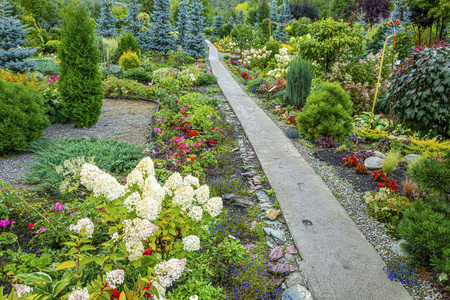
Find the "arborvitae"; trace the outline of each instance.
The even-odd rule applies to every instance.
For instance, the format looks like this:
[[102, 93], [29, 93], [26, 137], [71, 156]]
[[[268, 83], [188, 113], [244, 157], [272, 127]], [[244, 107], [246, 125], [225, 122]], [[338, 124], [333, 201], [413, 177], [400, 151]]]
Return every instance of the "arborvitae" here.
[[180, 45], [184, 45], [186, 38], [187, 33], [188, 13], [188, 6], [189, 2], [187, 0], [183, 0], [178, 3], [178, 12], [176, 25], [176, 29], [178, 33], [177, 36], [177, 44]]
[[100, 17], [97, 21], [97, 28], [96, 33], [106, 38], [113, 37], [116, 35], [116, 24], [118, 21], [112, 13], [112, 8], [116, 0], [99, 0], [99, 4], [101, 5], [101, 13]]
[[269, 5], [268, 5], [266, 0], [262, 0], [262, 1], [259, 7], [258, 12], [258, 21], [259, 23], [263, 21], [265, 19], [269, 18], [270, 14], [270, 10]]
[[296, 58], [290, 63], [288, 71], [286, 77], [287, 84], [286, 89], [286, 95], [290, 103], [296, 107], [300, 108], [304, 106], [306, 99], [309, 95], [313, 76], [309, 62], [300, 58]]
[[202, 58], [206, 57], [206, 51], [207, 45], [206, 45], [204, 32], [206, 25], [204, 18], [202, 15], [204, 8], [202, 2], [198, 0], [191, 0], [191, 4], [189, 5], [189, 9], [186, 40], [184, 47], [189, 55], [190, 56], [196, 59]]
[[9, 69], [15, 72], [24, 72], [28, 69], [33, 69], [35, 65], [33, 60], [25, 60], [25, 59], [33, 56], [37, 50], [37, 48], [25, 47], [20, 47], [26, 43], [25, 37], [29, 32], [28, 25], [22, 25], [19, 19], [15, 16], [11, 15], [12, 8], [9, 4], [7, 0], [4, 0], [0, 5], [0, 68], [4, 68]]
[[146, 34], [151, 34], [147, 41], [147, 45], [143, 47], [151, 50], [158, 51], [165, 53], [176, 48], [175, 38], [173, 34], [173, 29], [171, 23], [170, 0], [154, 0], [154, 9], [151, 14], [151, 18], [153, 21], [150, 25], [150, 31]]
[[213, 18], [212, 31], [212, 37], [217, 37], [217, 29], [221, 27], [224, 23], [223, 18], [221, 14], [219, 14]]
[[271, 0], [271, 6], [270, 4], [271, 9], [270, 14], [270, 18], [271, 22], [277, 22], [278, 18], [277, 4], [277, 0]]
[[58, 54], [60, 61], [60, 73], [58, 89], [63, 100], [65, 113], [69, 116], [70, 120], [78, 127], [87, 127], [97, 123], [100, 113], [102, 105], [103, 94], [101, 78], [98, 65], [99, 61], [99, 52], [95, 44], [94, 27], [94, 22], [89, 18], [89, 14], [85, 6], [78, 1], [73, 1], [65, 7], [62, 16], [63, 19], [61, 37], [61, 43]]
[[125, 31], [130, 32], [134, 35], [133, 36], [137, 37], [142, 26], [141, 27], [141, 22], [138, 16], [139, 15], [139, 11], [138, 11], [141, 6], [137, 1], [138, 0], [129, 0], [128, 13], [128, 15], [126, 21], [127, 25], [124, 27]]
[[243, 10], [242, 9], [240, 10], [239, 11], [236, 18], [236, 24], [244, 24], [245, 18], [245, 14]]

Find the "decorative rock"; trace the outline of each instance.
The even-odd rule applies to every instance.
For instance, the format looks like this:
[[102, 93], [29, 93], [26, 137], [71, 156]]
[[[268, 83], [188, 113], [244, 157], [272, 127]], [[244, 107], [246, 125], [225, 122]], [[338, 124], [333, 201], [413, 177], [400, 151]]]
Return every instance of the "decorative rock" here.
[[290, 273], [295, 271], [295, 268], [292, 266], [280, 263], [276, 263], [278, 264], [275, 264], [269, 267], [269, 271], [278, 274], [283, 274]]
[[255, 177], [252, 179], [252, 183], [255, 185], [261, 185], [261, 181]]
[[270, 200], [268, 195], [264, 192], [257, 192], [256, 195], [259, 202], [269, 202]]
[[248, 177], [254, 177], [257, 173], [255, 171], [251, 171], [251, 172], [242, 173], [241, 175]]
[[274, 221], [264, 220], [263, 222], [270, 226], [271, 227], [277, 227], [281, 225], [281, 223], [276, 220]]
[[364, 166], [367, 168], [372, 170], [377, 169], [381, 169], [382, 167], [383, 158], [382, 160], [381, 158], [374, 156], [367, 158], [364, 162]]
[[402, 247], [401, 245], [407, 243], [403, 240], [397, 242], [393, 242], [393, 244], [391, 248], [391, 250], [399, 256], [404, 257], [408, 257], [409, 255]]
[[379, 151], [374, 151], [374, 156], [377, 157], [378, 157], [382, 159], [386, 157], [386, 155]]
[[265, 217], [265, 213], [261, 213], [257, 215], [256, 218], [261, 219], [263, 219]]
[[235, 152], [239, 150], [239, 148], [235, 148], [231, 150], [231, 152]]
[[252, 194], [257, 190], [262, 188], [262, 186], [260, 185], [256, 185], [256, 186], [252, 188], [253, 189], [248, 192], [251, 194]]
[[282, 246], [276, 246], [269, 254], [269, 258], [274, 261], [276, 261], [283, 257], [284, 257], [284, 250]]
[[268, 240], [266, 242], [267, 246], [268, 244], [269, 249], [273, 249], [274, 247], [273, 243]]
[[234, 205], [244, 208], [255, 206], [255, 203], [251, 201], [244, 199], [236, 195], [232, 194], [225, 194], [222, 198], [222, 199], [227, 201], [234, 202]]
[[265, 213], [266, 218], [273, 221], [273, 220], [277, 220], [276, 219], [281, 213], [281, 211], [279, 210], [272, 209], [268, 209]]
[[287, 247], [287, 252], [290, 254], [297, 254], [298, 252], [296, 248], [294, 247], [296, 246], [290, 245]]
[[282, 294], [282, 299], [302, 300], [311, 300], [313, 299], [311, 294], [304, 286], [297, 284], [295, 284], [288, 289], [284, 291], [283, 296]]
[[421, 155], [413, 154], [409, 154], [405, 156], [404, 159], [405, 162], [409, 163], [421, 157]]
[[288, 287], [290, 287], [296, 284], [302, 284], [303, 282], [303, 278], [300, 272], [297, 271], [295, 272], [290, 273], [288, 277], [287, 277], [285, 282]]
[[292, 265], [296, 265], [297, 264], [296, 259], [294, 255], [290, 254], [287, 253], [285, 256], [285, 260], [286, 264]]
[[263, 229], [266, 234], [267, 235], [273, 237], [275, 242], [280, 245], [286, 243], [286, 236], [284, 231], [283, 230], [268, 228], [270, 227], [263, 227]]
[[265, 211], [269, 209], [272, 209], [273, 207], [274, 206], [270, 203], [266, 202], [267, 203], [261, 203], [260, 206], [261, 210]]

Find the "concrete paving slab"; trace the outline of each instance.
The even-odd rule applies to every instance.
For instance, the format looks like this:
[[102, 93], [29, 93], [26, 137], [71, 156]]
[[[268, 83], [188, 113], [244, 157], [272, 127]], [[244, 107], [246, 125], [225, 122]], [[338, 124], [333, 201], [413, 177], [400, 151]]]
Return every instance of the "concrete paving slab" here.
[[208, 41], [210, 49], [209, 58], [213, 73], [218, 77], [218, 83], [241, 123], [253, 147], [265, 173], [276, 195], [290, 231], [302, 258], [300, 268], [305, 275], [314, 299], [371, 300], [395, 300], [412, 299], [400, 283], [388, 280], [383, 270], [385, 263], [366, 239], [323, 181], [302, 157], [291, 142], [278, 127], [252, 99], [238, 85], [221, 62], [216, 48]]

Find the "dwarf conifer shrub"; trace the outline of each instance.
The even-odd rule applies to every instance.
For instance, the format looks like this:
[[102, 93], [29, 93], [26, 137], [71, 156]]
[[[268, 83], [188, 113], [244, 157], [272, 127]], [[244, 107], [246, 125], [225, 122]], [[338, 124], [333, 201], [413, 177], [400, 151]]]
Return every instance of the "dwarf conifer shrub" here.
[[77, 127], [87, 127], [97, 123], [100, 113], [103, 97], [103, 92], [101, 78], [98, 65], [99, 59], [99, 52], [95, 43], [94, 28], [94, 22], [89, 18], [89, 14], [85, 6], [80, 3], [72, 4], [66, 6], [62, 14], [63, 21], [62, 25], [61, 42], [58, 53], [60, 61], [60, 75], [58, 85], [58, 89], [63, 100], [65, 113]]
[[307, 97], [309, 96], [311, 84], [313, 77], [309, 61], [298, 58], [292, 61], [290, 65], [289, 70], [286, 77], [287, 83], [286, 90], [286, 94], [291, 104], [297, 107], [301, 107], [304, 106]]
[[27, 149], [28, 143], [38, 138], [49, 125], [49, 121], [45, 115], [43, 104], [43, 99], [41, 93], [35, 88], [16, 83], [8, 83], [0, 80], [0, 155], [16, 152], [22, 152]]
[[128, 51], [122, 54], [119, 60], [119, 65], [126, 70], [139, 67], [140, 63], [138, 55], [134, 51], [130, 50], [128, 50]]
[[126, 52], [130, 49], [137, 54], [138, 58], [140, 57], [141, 53], [139, 49], [137, 39], [129, 32], [123, 35], [122, 35], [118, 44], [116, 52], [116, 61]]
[[217, 82], [217, 77], [214, 75], [210, 73], [200, 73], [197, 79], [197, 83], [199, 86], [202, 85], [209, 85], [216, 84]]
[[416, 160], [409, 164], [408, 169], [408, 174], [410, 178], [424, 188], [431, 189], [437, 192], [442, 193], [450, 194], [450, 154], [447, 154], [445, 161], [441, 161], [431, 158], [421, 158]]
[[353, 105], [348, 94], [342, 88], [339, 84], [326, 82], [321, 85], [322, 91], [310, 95], [306, 100], [303, 112], [299, 113], [296, 119], [299, 131], [304, 134], [307, 140], [312, 141], [321, 136], [330, 137], [341, 137], [350, 134], [353, 129], [352, 109]]

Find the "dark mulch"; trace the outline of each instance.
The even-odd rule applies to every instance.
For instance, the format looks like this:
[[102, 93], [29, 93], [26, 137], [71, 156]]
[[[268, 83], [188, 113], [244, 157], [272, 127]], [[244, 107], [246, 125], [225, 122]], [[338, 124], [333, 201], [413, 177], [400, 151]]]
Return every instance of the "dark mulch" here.
[[[374, 182], [370, 173], [368, 174], [358, 174], [353, 168], [345, 167], [342, 159], [348, 155], [351, 155], [351, 152], [343, 151], [338, 151], [330, 149], [325, 149], [321, 150], [314, 151], [314, 156], [332, 166], [336, 173], [346, 180], [351, 183], [355, 190], [360, 192], [373, 191], [379, 191], [378, 182]], [[393, 180], [400, 184], [402, 183], [405, 178], [407, 174], [406, 167], [404, 163], [400, 163], [396, 170], [388, 176], [388, 179]]]

